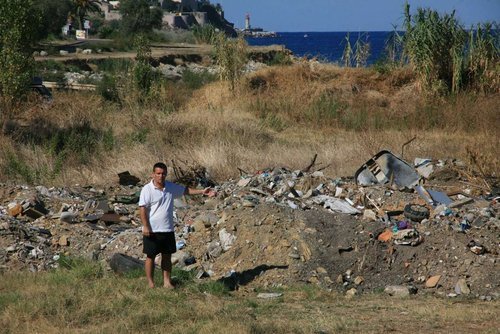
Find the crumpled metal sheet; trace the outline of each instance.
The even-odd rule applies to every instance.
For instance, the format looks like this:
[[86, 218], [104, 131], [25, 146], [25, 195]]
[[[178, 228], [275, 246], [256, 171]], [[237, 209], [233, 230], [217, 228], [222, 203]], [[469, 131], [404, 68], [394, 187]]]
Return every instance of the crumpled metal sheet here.
[[400, 188], [411, 188], [419, 184], [420, 176], [412, 166], [403, 160], [397, 157], [389, 151], [383, 150], [378, 153], [370, 159], [357, 170], [355, 174], [355, 180], [358, 185], [365, 186], [392, 183], [396, 185]]

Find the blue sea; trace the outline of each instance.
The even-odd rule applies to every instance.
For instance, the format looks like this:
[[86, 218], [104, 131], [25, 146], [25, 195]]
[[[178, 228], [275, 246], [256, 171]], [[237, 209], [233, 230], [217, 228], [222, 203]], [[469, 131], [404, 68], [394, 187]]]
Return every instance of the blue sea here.
[[[274, 44], [283, 45], [288, 49], [292, 51], [295, 56], [302, 57], [304, 56], [309, 58], [316, 57], [321, 61], [325, 62], [342, 63], [341, 59], [346, 43], [347, 32], [279, 32], [276, 37], [263, 37], [255, 38], [247, 37], [246, 39], [249, 45], [270, 45]], [[367, 61], [368, 65], [373, 64], [384, 55], [386, 42], [393, 32], [364, 32], [363, 33], [353, 32], [349, 34], [350, 45], [353, 49], [358, 38], [370, 44], [370, 54]]]

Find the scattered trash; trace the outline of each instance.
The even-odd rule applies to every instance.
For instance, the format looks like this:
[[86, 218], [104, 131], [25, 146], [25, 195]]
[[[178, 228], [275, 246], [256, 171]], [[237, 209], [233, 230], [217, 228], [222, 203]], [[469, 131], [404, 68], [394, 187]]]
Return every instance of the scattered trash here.
[[434, 171], [434, 167], [431, 159], [427, 159], [415, 158], [414, 163], [415, 168], [420, 175], [426, 179], [428, 179], [433, 172]]
[[431, 190], [429, 188], [428, 192], [432, 199], [435, 205], [441, 204], [448, 205], [452, 203], [452, 201], [445, 193], [437, 191]]
[[183, 249], [186, 245], [186, 244], [185, 240], [181, 239], [182, 240], [178, 240], [176, 243], [176, 249], [179, 250]]
[[423, 237], [419, 234], [417, 230], [413, 229], [406, 229], [404, 230], [400, 230], [393, 234], [392, 239], [393, 239], [395, 244], [400, 245], [405, 245], [416, 246], [420, 244], [423, 240]]
[[327, 208], [335, 212], [350, 214], [358, 214], [361, 212], [355, 208], [349, 203], [345, 200], [340, 199], [333, 197], [325, 195], [321, 195], [314, 197], [313, 202], [317, 204], [323, 204], [324, 208]]
[[429, 218], [429, 210], [424, 206], [416, 204], [407, 204], [404, 209], [404, 216], [409, 219], [413, 221], [418, 222], [422, 221], [424, 219]]
[[[436, 283], [437, 290], [428, 291], [443, 294], [464, 295], [473, 288], [474, 294], [495, 299], [497, 286], [491, 279], [498, 263], [497, 244], [497, 231], [500, 227], [499, 212], [500, 198], [471, 185], [474, 180], [461, 179], [451, 185], [438, 183], [435, 178], [443, 168], [457, 168], [452, 160], [434, 163], [428, 190], [418, 184], [413, 192], [397, 184], [391, 170], [383, 182], [361, 187], [351, 177], [330, 179], [321, 173], [281, 168], [264, 169], [217, 185], [215, 198], [199, 197], [175, 203], [175, 229], [178, 251], [175, 257], [176, 265], [184, 270], [194, 270], [198, 277], [223, 278], [241, 286], [253, 281], [266, 286], [279, 286], [302, 281], [345, 292], [350, 290], [353, 295], [378, 288], [390, 282], [399, 286], [401, 295], [413, 294], [413, 286], [424, 287], [428, 277], [437, 272], [447, 276]], [[139, 260], [143, 259], [141, 226], [137, 204], [139, 186], [116, 184], [105, 188], [75, 185], [63, 188], [0, 185], [3, 201], [0, 205], [1, 268], [22, 268], [33, 272], [57, 267], [62, 254], [81, 255], [94, 260], [106, 260], [118, 252]], [[294, 268], [282, 274], [269, 263], [285, 263]], [[394, 158], [386, 154], [384, 164]], [[406, 163], [395, 159], [396, 165]], [[383, 160], [375, 159], [377, 165]]]
[[387, 242], [392, 239], [393, 233], [391, 230], [385, 230], [385, 231], [378, 235], [377, 239], [380, 241]]
[[467, 244], [467, 246], [474, 254], [479, 255], [484, 254], [486, 251], [485, 247], [473, 240]]

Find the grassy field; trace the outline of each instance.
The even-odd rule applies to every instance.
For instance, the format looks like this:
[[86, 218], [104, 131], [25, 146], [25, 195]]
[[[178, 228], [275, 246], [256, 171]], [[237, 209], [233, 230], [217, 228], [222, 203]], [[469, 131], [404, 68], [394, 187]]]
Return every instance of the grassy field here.
[[[324, 291], [310, 285], [277, 288], [270, 291], [249, 291], [243, 287], [237, 292], [228, 292], [221, 283], [208, 280], [195, 281], [192, 273], [173, 271], [178, 287], [174, 290], [148, 288], [141, 272], [133, 273], [125, 277], [106, 272], [99, 264], [74, 259], [70, 264], [48, 273], [2, 273], [0, 285], [0, 323], [3, 333], [120, 333], [141, 332], [158, 333], [167, 331], [178, 333], [378, 333], [384, 332], [443, 333], [498, 333], [500, 304], [496, 302], [482, 302], [476, 299], [446, 299], [422, 295], [404, 299], [389, 297], [382, 293], [357, 296], [349, 299], [339, 293]], [[280, 292], [283, 296], [273, 299], [257, 298], [258, 292]]]
[[498, 176], [499, 162], [500, 97], [498, 93], [463, 92], [446, 96], [428, 95], [420, 90], [413, 71], [405, 68], [382, 72], [372, 68], [356, 69], [309, 63], [289, 66], [270, 67], [243, 78], [232, 93], [226, 83], [207, 78], [204, 74], [193, 74], [178, 83], [164, 82], [154, 84], [147, 96], [140, 98], [127, 79], [123, 78], [115, 100], [109, 102], [96, 92], [55, 92], [53, 105], [43, 107], [34, 103], [19, 110], [11, 128], [0, 135], [0, 182], [7, 180], [58, 185], [79, 183], [83, 184], [115, 182], [117, 173], [127, 170], [141, 177], [148, 177], [151, 164], [159, 160], [186, 166], [200, 165], [206, 167], [214, 178], [220, 180], [239, 176], [238, 168], [251, 172], [269, 167], [285, 166], [291, 169], [301, 169], [308, 165], [314, 154], [318, 154], [318, 167], [325, 167], [327, 177], [351, 176], [357, 168], [380, 149], [388, 149], [400, 155], [404, 143], [416, 137], [404, 150], [404, 158], [411, 161], [416, 157], [428, 157], [436, 159], [460, 159], [469, 164], [472, 172]]

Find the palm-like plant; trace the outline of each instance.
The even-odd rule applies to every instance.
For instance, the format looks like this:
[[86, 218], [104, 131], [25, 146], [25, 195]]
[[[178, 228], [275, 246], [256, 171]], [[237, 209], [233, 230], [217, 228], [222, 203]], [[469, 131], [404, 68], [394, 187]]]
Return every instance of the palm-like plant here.
[[73, 0], [73, 1], [75, 8], [75, 12], [77, 20], [78, 20], [79, 28], [81, 31], [83, 28], [83, 22], [85, 18], [89, 12], [97, 13], [101, 12], [101, 8], [100, 7], [101, 1], [97, 0]]

